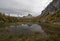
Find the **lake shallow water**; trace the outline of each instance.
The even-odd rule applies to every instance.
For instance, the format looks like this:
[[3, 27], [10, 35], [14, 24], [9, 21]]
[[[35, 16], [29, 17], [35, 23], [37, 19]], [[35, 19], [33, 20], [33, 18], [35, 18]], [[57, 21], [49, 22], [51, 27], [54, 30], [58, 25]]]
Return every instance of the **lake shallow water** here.
[[12, 26], [6, 27], [2, 30], [0, 30], [0, 41], [15, 41], [19, 40], [20, 41], [21, 38], [21, 41], [27, 41], [25, 40], [34, 41], [32, 40], [37, 41], [39, 40], [40, 41], [42, 40], [43, 41], [47, 40], [47, 35], [44, 31], [40, 25], [36, 24], [20, 24], [22, 25]]
[[38, 33], [42, 35], [43, 36], [48, 36], [46, 34], [40, 25], [36, 24], [20, 24], [22, 25], [13, 26], [5, 27], [8, 29], [12, 32], [18, 34], [25, 34], [23, 35], [31, 34], [29, 35], [36, 33]]

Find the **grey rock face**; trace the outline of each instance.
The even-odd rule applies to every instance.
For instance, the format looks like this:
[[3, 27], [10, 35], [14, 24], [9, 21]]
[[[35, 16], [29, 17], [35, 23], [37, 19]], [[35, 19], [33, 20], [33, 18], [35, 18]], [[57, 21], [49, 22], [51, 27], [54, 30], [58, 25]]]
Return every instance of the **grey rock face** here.
[[45, 16], [49, 14], [53, 14], [58, 10], [60, 10], [60, 0], [53, 0], [45, 9], [44, 11], [43, 9], [41, 16]]

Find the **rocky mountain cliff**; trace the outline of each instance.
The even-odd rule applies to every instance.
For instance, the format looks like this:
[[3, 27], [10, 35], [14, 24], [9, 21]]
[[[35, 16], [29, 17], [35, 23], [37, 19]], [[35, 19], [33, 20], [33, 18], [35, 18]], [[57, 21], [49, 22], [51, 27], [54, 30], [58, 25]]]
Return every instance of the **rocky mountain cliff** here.
[[49, 14], [53, 14], [58, 10], [60, 10], [60, 0], [53, 0], [45, 9], [44, 11], [43, 9], [41, 16], [45, 16]]

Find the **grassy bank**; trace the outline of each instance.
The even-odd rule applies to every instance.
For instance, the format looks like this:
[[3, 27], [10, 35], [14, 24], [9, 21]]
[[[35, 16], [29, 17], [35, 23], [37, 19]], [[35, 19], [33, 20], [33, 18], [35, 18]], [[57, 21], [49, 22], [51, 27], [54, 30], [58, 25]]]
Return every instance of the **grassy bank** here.
[[55, 24], [43, 23], [42, 24], [43, 28], [46, 33], [47, 33], [48, 37], [48, 41], [60, 41], [60, 25]]
[[9, 22], [11, 23], [7, 22], [0, 22], [0, 29], [1, 27], [12, 26], [21, 25], [22, 24], [27, 22]]

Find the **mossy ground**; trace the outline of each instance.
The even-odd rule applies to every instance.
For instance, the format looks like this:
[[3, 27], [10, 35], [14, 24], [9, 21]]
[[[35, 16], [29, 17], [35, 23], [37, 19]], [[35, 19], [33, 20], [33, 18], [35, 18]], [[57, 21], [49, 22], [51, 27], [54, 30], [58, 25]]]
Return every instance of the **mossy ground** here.
[[56, 24], [51, 23], [53, 24], [49, 23], [43, 23], [42, 26], [43, 24], [43, 28], [46, 33], [47, 33], [48, 37], [48, 41], [60, 41], [60, 25]]

